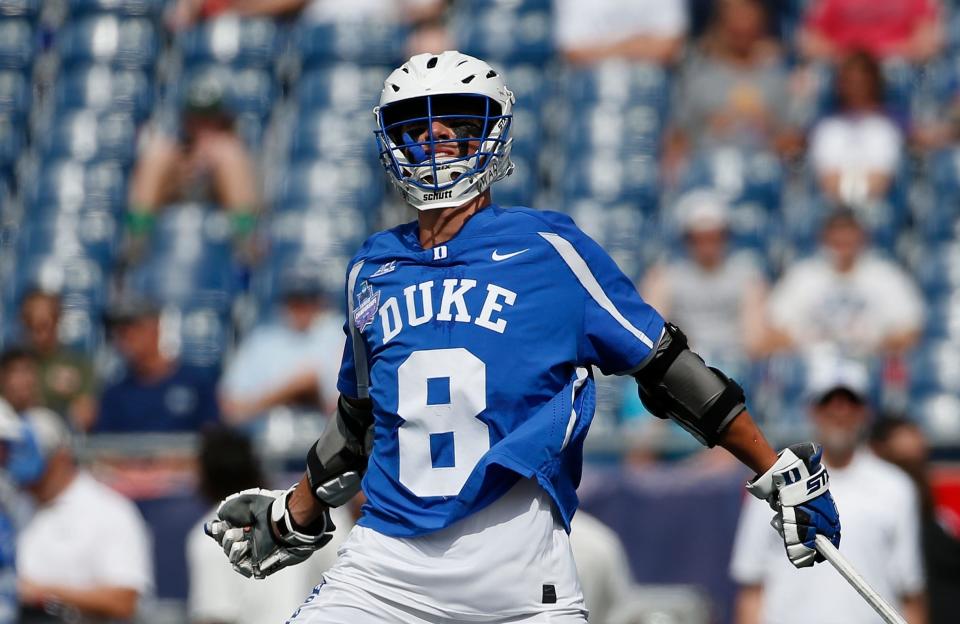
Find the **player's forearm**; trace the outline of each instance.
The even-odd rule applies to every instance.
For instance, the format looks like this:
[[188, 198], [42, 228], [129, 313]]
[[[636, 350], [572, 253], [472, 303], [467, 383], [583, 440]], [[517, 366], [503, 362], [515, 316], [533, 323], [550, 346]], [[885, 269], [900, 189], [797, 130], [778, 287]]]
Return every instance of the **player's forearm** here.
[[925, 594], [914, 594], [902, 598], [902, 609], [904, 617], [908, 624], [928, 624], [926, 599]]
[[288, 508], [294, 521], [301, 526], [308, 526], [318, 518], [324, 512], [326, 508], [312, 493], [307, 475], [305, 473], [288, 500]]
[[738, 416], [734, 418], [720, 435], [719, 444], [757, 474], [764, 474], [777, 460], [777, 454], [775, 450], [768, 442], [748, 411], [744, 409]]

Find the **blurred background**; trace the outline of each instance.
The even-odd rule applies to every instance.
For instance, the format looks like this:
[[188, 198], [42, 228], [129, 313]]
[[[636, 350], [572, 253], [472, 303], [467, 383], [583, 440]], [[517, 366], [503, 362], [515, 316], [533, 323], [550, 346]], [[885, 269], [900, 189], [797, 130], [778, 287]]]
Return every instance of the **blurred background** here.
[[[932, 622], [937, 622], [938, 592], [960, 594], [960, 6], [949, 0], [476, 0], [0, 0], [0, 394], [32, 434], [10, 434], [2, 458], [15, 457], [30, 440], [36, 465], [11, 462], [13, 488], [0, 488], [0, 596], [38, 621], [264, 622], [237, 605], [247, 590], [232, 579], [200, 586], [203, 570], [234, 572], [198, 539], [198, 523], [224, 494], [257, 484], [287, 487], [336, 401], [335, 380], [342, 348], [343, 276], [347, 262], [368, 234], [416, 217], [390, 189], [376, 157], [372, 111], [386, 75], [412, 53], [458, 49], [494, 64], [516, 95], [512, 157], [517, 171], [492, 189], [495, 203], [564, 211], [608, 250], [649, 301], [686, 331], [695, 350], [745, 386], [751, 411], [777, 446], [830, 433], [817, 418], [838, 389], [862, 412], [850, 435], [901, 465], [914, 486]], [[729, 567], [747, 473], [722, 454], [702, 450], [683, 431], [644, 412], [632, 380], [602, 377], [582, 488], [584, 545], [575, 544], [595, 622], [671, 623], [756, 622], [737, 614], [738, 588]], [[38, 517], [67, 491], [82, 514], [104, 503], [129, 522], [105, 523], [100, 536], [126, 535], [108, 573], [61, 579], [54, 563], [33, 567], [57, 519]], [[288, 615], [306, 595], [328, 560], [286, 582]], [[134, 593], [78, 598], [62, 587], [99, 585]], [[129, 607], [103, 611], [97, 600]]]

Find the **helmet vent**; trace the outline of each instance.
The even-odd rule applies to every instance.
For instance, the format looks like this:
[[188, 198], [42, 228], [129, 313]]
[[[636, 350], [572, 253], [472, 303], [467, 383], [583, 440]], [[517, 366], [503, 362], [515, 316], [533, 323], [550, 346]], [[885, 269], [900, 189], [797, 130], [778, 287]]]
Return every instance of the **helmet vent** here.
[[491, 69], [486, 75], [485, 77], [487, 78], [491, 78], [497, 76], [497, 72]]
[[476, 76], [475, 74], [471, 74], [471, 75], [463, 79], [462, 80], [461, 82], [465, 84], [469, 84]]
[[461, 61], [457, 64], [458, 67], [468, 62], [468, 61], [469, 60], [465, 59]]
[[431, 69], [436, 67], [438, 61], [438, 57], [434, 56], [429, 59], [426, 65], [427, 69]]
[[396, 84], [390, 83], [390, 87], [392, 88], [394, 92], [398, 92], [400, 89]]
[[409, 69], [405, 66], [400, 69], [405, 73], [409, 74]]

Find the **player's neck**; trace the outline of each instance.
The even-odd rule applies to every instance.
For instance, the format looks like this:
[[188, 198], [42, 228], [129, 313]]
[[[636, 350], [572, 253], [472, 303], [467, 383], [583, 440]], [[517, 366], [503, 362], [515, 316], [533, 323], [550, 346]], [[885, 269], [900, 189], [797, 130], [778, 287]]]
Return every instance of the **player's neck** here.
[[447, 242], [455, 236], [472, 216], [491, 203], [490, 193], [488, 191], [463, 205], [457, 207], [423, 211], [418, 213], [419, 237], [419, 242], [425, 250]]

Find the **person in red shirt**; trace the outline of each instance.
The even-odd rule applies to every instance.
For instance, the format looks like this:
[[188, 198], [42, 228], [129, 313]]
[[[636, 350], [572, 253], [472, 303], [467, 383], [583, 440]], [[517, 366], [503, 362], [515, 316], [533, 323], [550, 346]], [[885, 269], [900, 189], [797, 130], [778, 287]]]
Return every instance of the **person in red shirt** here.
[[811, 5], [799, 41], [802, 54], [811, 59], [836, 60], [855, 50], [862, 49], [881, 59], [900, 58], [914, 62], [926, 62], [941, 50], [944, 40], [937, 0], [819, 0]]

